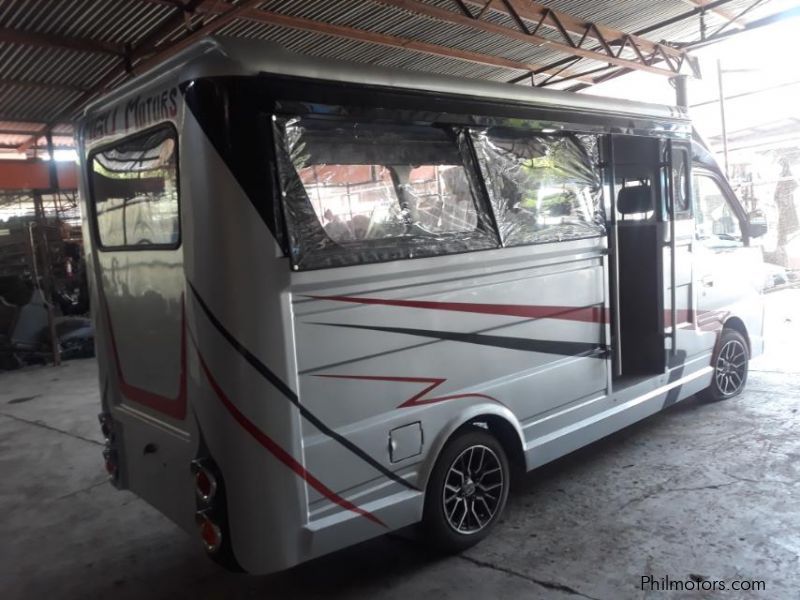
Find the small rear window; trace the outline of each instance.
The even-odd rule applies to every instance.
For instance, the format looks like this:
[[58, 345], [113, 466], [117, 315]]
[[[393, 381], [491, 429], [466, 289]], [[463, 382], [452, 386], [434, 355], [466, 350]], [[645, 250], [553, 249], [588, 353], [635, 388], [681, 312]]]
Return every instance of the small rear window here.
[[145, 133], [132, 136], [92, 154], [90, 160], [91, 195], [98, 239], [103, 249], [132, 249], [175, 248], [180, 244], [180, 237], [176, 138], [173, 127], [166, 125]]

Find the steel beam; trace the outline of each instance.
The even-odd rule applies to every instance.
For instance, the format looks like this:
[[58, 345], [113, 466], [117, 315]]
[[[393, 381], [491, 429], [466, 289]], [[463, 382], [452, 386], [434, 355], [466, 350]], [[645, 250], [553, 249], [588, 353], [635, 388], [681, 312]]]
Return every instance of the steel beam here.
[[30, 129], [23, 130], [5, 129], [0, 129], [0, 135], [8, 135], [15, 136], [13, 135], [24, 136], [28, 136], [37, 135], [39, 131], [35, 131]]
[[[193, 31], [188, 35], [169, 45], [159, 49], [153, 54], [133, 66], [132, 73], [137, 74], [147, 70], [178, 53], [192, 44], [222, 28], [234, 20], [243, 17], [248, 14], [265, 0], [246, 0], [235, 5], [213, 1], [209, 2], [200, 1], [196, 3], [196, 11], [205, 6], [218, 6], [223, 3], [228, 8], [223, 13], [217, 13], [216, 17]], [[138, 53], [139, 49], [133, 52], [135, 57]]]
[[16, 44], [74, 50], [87, 52], [123, 55], [125, 50], [122, 46], [106, 42], [46, 33], [39, 33], [16, 30], [0, 26], [0, 42]]
[[[680, 22], [698, 15], [702, 15], [703, 11], [713, 8], [717, 8], [734, 0], [714, 0], [702, 7], [697, 7], [691, 10], [633, 32], [633, 35], [640, 36], [657, 30], [670, 25]], [[576, 58], [566, 58], [554, 62], [548, 65], [548, 67], [554, 67], [567, 64], [570, 65], [575, 63]], [[632, 69], [624, 68], [614, 71], [623, 74], [633, 71]], [[578, 85], [573, 88], [569, 88], [570, 91], [578, 91]], [[587, 72], [583, 73], [589, 75], [597, 71], [595, 70]], [[593, 83], [598, 83], [600, 78], [596, 78]], [[657, 62], [657, 60], [653, 60], [651, 64]], [[511, 83], [517, 83], [512, 80]], [[587, 86], [582, 86], [581, 89]], [[610, 76], [613, 74], [606, 74]]]
[[[551, 29], [558, 31], [566, 42], [579, 46], [587, 39], [594, 39], [602, 45], [630, 47], [636, 53], [637, 48], [643, 55], [655, 55], [662, 54], [668, 57], [676, 63], [682, 63], [688, 58], [685, 52], [668, 45], [651, 41], [636, 34], [630, 34], [602, 24], [578, 19], [567, 14], [550, 8], [538, 2], [523, 0], [503, 0], [493, 4], [491, 10], [495, 10], [512, 17], [518, 17]], [[464, 0], [467, 4], [483, 7], [486, 0]], [[575, 34], [580, 37], [577, 42], [571, 34]]]
[[[0, 160], [0, 190], [7, 191], [27, 191], [32, 190], [49, 191], [51, 186], [50, 175], [50, 161], [32, 160]], [[60, 162], [54, 160], [61, 191], [77, 189], [77, 165], [72, 162]]]
[[45, 82], [6, 78], [4, 77], [0, 79], [0, 86], [6, 85], [11, 86], [28, 88], [36, 90], [41, 90], [50, 91], [54, 90], [59, 91], [64, 91], [76, 93], [82, 93], [88, 90], [85, 88], [69, 84]]
[[[800, 7], [794, 7], [757, 20], [749, 21], [743, 29], [723, 32], [705, 39], [698, 40], [681, 44], [681, 47], [687, 51], [710, 45], [739, 34], [757, 29], [785, 20], [793, 18], [800, 18]], [[631, 72], [626, 68], [621, 68], [593, 79], [592, 84], [598, 84]], [[653, 30], [674, 23], [678, 19], [686, 18], [696, 14], [702, 9], [697, 9], [655, 25], [647, 29]], [[588, 87], [584, 82], [566, 89], [566, 91], [577, 92]], [[718, 0], [712, 5], [721, 5], [731, 0]]]
[[715, 7], [707, 8], [709, 4], [711, 4], [713, 0], [683, 0], [688, 4], [699, 7], [704, 8], [729, 22], [733, 26], [737, 28], [742, 28], [747, 24], [733, 13], [721, 7]]
[[[535, 33], [539, 28], [530, 29], [522, 20], [517, 21], [517, 30], [488, 21], [483, 21], [477, 16], [470, 16], [434, 6], [415, 0], [373, 0], [377, 3], [398, 8], [456, 25], [467, 27], [474, 30], [510, 38], [535, 47], [545, 47], [575, 56], [599, 61], [668, 76], [675, 76], [675, 71], [668, 68], [656, 67], [646, 63], [619, 57], [612, 50], [602, 34], [594, 33], [603, 41], [600, 51], [565, 41], [554, 40]], [[550, 69], [539, 68], [536, 73], [550, 72]], [[508, 2], [507, 10], [514, 11], [514, 5]]]
[[714, 34], [707, 38], [686, 43], [681, 43], [680, 46], [687, 49], [694, 49], [710, 45], [747, 31], [751, 31], [783, 21], [794, 18], [800, 18], [800, 6], [796, 6], [756, 20], [750, 21], [740, 30], [724, 31]]
[[410, 50], [432, 55], [458, 59], [473, 63], [517, 70], [538, 72], [543, 66], [536, 63], [515, 61], [498, 56], [447, 47], [402, 37], [363, 30], [345, 26], [328, 23], [261, 10], [250, 10], [243, 16], [249, 20], [259, 21], [273, 25], [313, 32], [349, 39], [356, 41]]
[[[198, 8], [206, 4], [213, 4], [212, 0], [186, 0], [186, 2], [160, 0], [154, 3], [171, 6], [176, 9], [166, 20], [145, 36], [129, 54], [130, 61], [143, 59], [154, 54], [158, 51], [158, 44], [180, 28], [189, 28], [191, 16], [197, 12]], [[221, 7], [220, 13], [225, 13], [225, 7]], [[155, 0], [147, 0], [152, 2]]]
[[[373, 44], [412, 50], [428, 54], [458, 59], [483, 65], [529, 71], [541, 69], [542, 65], [534, 63], [515, 61], [492, 55], [442, 46], [399, 36], [378, 33], [347, 26], [333, 24], [259, 9], [255, 7], [248, 7], [238, 17], [243, 19], [334, 36]], [[195, 12], [216, 15], [223, 14], [231, 5], [221, 0], [207, 0], [199, 3], [194, 9]], [[452, 17], [458, 19], [459, 14], [415, 1], [413, 4], [430, 11], [429, 16]], [[517, 34], [514, 30], [496, 25], [500, 30], [492, 33], [506, 33]], [[487, 25], [487, 30], [495, 24], [483, 22], [477, 28]], [[148, 1], [161, 3], [161, 0], [148, 0]], [[524, 39], [529, 43], [535, 40]], [[389, 0], [384, 4], [392, 4]]]
[[[414, 0], [373, 0], [379, 3], [390, 5], [428, 16], [539, 45], [545, 45], [576, 56], [673, 76], [688, 63], [696, 76], [696, 63], [684, 51], [628, 34], [600, 24], [579, 20], [558, 11], [554, 11], [535, 2], [525, 2], [518, 0], [455, 0], [463, 8], [461, 14]], [[395, 36], [386, 36], [383, 44], [374, 37], [386, 35], [272, 12], [254, 9], [245, 12], [242, 18], [313, 31], [373, 43], [397, 47], [399, 41], [405, 49], [416, 45], [421, 52], [471, 60], [454, 54], [460, 50], [450, 49], [450, 54], [440, 54], [446, 47], [432, 45], [423, 50], [425, 43]], [[480, 19], [488, 10], [495, 10], [518, 18], [517, 23], [522, 26], [516, 30]], [[538, 26], [529, 29], [521, 19], [535, 20], [541, 26], [560, 30], [563, 42], [537, 35]], [[196, 11], [216, 14], [228, 4], [220, 0], [210, 0], [199, 5]], [[664, 68], [650, 66], [648, 54], [668, 56], [668, 66]], [[584, 41], [589, 38], [601, 40], [601, 51], [583, 46]], [[537, 65], [532, 69], [525, 69], [538, 73], [553, 73], [549, 65]], [[636, 59], [622, 58], [621, 53], [626, 48], [632, 49]], [[466, 4], [477, 5], [480, 10], [476, 13], [466, 8]], [[580, 34], [580, 42], [574, 40], [569, 31]], [[563, 75], [578, 79], [583, 79], [568, 71]], [[611, 45], [617, 46], [617, 51], [612, 50]], [[502, 66], [494, 63], [481, 63]]]
[[[12, 150], [16, 152], [18, 146], [15, 144], [0, 144], [0, 149], [5, 150]], [[73, 145], [55, 144], [54, 147], [57, 150], [71, 150], [75, 148]], [[36, 146], [37, 150], [44, 150], [44, 148], [40, 146]]]

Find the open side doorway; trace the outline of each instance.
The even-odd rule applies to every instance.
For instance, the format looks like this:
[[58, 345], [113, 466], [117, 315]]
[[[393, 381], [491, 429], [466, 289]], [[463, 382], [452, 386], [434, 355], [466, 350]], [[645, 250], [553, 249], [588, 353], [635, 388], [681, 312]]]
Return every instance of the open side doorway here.
[[610, 282], [611, 292], [612, 361], [614, 378], [617, 385], [640, 378], [664, 373], [666, 361], [664, 318], [664, 266], [663, 245], [665, 225], [661, 215], [662, 200], [666, 185], [662, 176], [661, 139], [613, 134], [606, 137], [604, 146], [606, 171], [606, 189], [610, 200], [609, 213]]

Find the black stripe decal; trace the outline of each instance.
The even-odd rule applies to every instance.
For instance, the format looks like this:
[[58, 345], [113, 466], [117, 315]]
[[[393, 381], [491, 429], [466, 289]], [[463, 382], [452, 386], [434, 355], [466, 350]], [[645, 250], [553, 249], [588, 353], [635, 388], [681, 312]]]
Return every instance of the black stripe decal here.
[[532, 339], [480, 334], [393, 327], [373, 326], [317, 322], [311, 324], [354, 329], [377, 331], [409, 335], [495, 347], [568, 356], [584, 356], [602, 358], [608, 355], [606, 349], [598, 343]]
[[299, 401], [297, 394], [233, 336], [214, 315], [191, 283], [187, 281], [194, 296], [206, 316], [218, 331], [238, 353], [242, 355], [248, 363], [276, 388], [293, 404], [297, 407], [301, 415], [324, 434], [333, 439], [390, 479], [412, 490], [419, 491], [418, 488], [382, 465], [359, 447], [326, 425]]
[[[682, 377], [685, 369], [685, 361], [687, 354], [685, 350], [678, 350], [674, 355], [669, 356], [668, 364], [672, 369], [668, 378], [668, 384], [678, 380]], [[669, 390], [662, 406], [662, 410], [674, 404], [678, 401], [682, 387], [682, 384]]]

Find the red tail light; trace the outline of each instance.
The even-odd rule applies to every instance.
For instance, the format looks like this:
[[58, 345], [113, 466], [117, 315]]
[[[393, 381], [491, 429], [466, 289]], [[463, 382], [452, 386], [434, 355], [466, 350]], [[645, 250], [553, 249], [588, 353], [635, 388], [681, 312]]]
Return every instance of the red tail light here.
[[194, 477], [195, 490], [198, 497], [203, 504], [208, 505], [212, 503], [217, 491], [218, 487], [217, 479], [212, 470], [199, 461], [193, 461], [191, 466]]
[[222, 533], [221, 529], [210, 517], [206, 512], [202, 511], [196, 513], [196, 521], [201, 539], [207, 551], [211, 553], [216, 552], [220, 547], [222, 543]]

